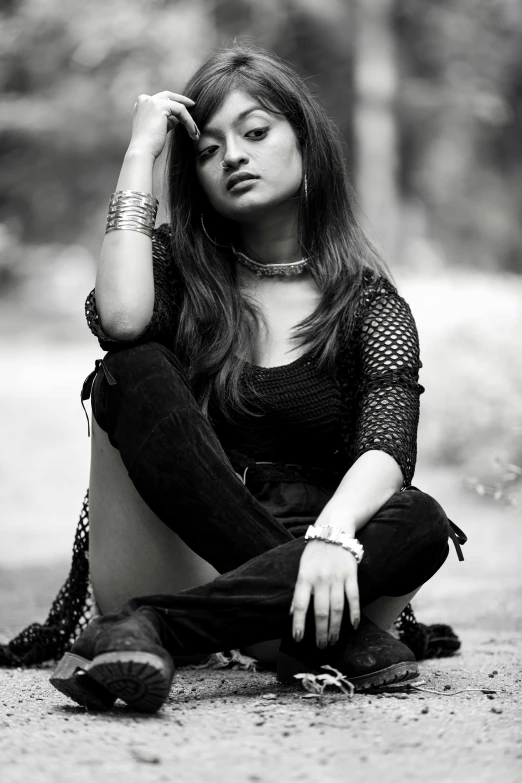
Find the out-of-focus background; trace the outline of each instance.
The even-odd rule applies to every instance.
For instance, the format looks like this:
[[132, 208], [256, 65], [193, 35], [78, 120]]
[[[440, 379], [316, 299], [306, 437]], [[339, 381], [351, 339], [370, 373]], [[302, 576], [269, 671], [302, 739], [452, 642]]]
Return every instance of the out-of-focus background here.
[[[180, 92], [187, 78], [215, 47], [239, 40], [269, 47], [294, 65], [305, 78], [345, 137], [348, 163], [368, 229], [390, 265], [400, 290], [411, 306], [418, 325], [423, 362], [418, 471], [414, 483], [430, 482], [437, 476], [461, 498], [482, 495], [481, 508], [516, 515], [522, 460], [521, 336], [522, 330], [522, 111], [521, 6], [512, 0], [456, 0], [452, 2], [305, 0], [121, 0], [105, 1], [11, 0], [1, 5], [0, 213], [0, 421], [3, 447], [0, 454], [0, 565], [65, 563], [88, 479], [89, 449], [86, 420], [80, 405], [80, 386], [102, 353], [83, 320], [83, 301], [93, 285], [108, 205], [130, 137], [132, 111], [137, 95], [168, 89]], [[157, 194], [162, 196], [163, 157], [154, 169]]]

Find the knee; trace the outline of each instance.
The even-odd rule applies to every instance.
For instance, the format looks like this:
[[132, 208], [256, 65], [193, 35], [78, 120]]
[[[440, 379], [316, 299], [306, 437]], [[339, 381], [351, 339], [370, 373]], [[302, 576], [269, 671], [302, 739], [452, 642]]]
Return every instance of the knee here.
[[427, 493], [417, 489], [401, 492], [407, 504], [407, 516], [413, 525], [422, 529], [423, 533], [429, 536], [433, 540], [440, 540], [440, 544], [447, 543], [449, 532], [449, 522], [446, 514], [443, 508], [437, 500]]
[[397, 536], [396, 540], [398, 553], [403, 553], [407, 566], [395, 586], [397, 591], [388, 593], [393, 596], [405, 594], [419, 587], [427, 581], [438, 571], [445, 561], [449, 552], [448, 542], [450, 526], [444, 509], [431, 495], [416, 489], [399, 492], [392, 503], [391, 515], [389, 519], [394, 525]]
[[378, 515], [382, 514], [384, 520], [395, 525], [397, 529], [402, 529], [407, 537], [421, 535], [425, 538], [447, 540], [449, 528], [449, 523], [445, 512], [441, 505], [430, 495], [416, 488], [409, 488], [403, 491], [396, 492], [383, 507]]
[[181, 380], [188, 386], [188, 379], [184, 368], [177, 356], [169, 349], [161, 343], [154, 341], [144, 343], [123, 348], [108, 353], [103, 361], [109, 371], [112, 375], [117, 385], [124, 386], [141, 384], [151, 378], [167, 383], [171, 379]]
[[160, 343], [155, 341], [151, 341], [135, 345], [126, 346], [108, 352], [103, 361], [111, 372], [125, 372], [129, 370], [142, 373], [149, 369], [167, 362], [182, 369], [181, 364], [175, 355], [170, 350]]
[[105, 431], [109, 431], [109, 421], [114, 420], [116, 412], [116, 404], [121, 396], [121, 392], [126, 392], [135, 385], [136, 380], [146, 377], [160, 354], [160, 347], [158, 343], [151, 342], [144, 344], [126, 346], [124, 342], [118, 349], [109, 351], [103, 359], [93, 384], [91, 392], [91, 402], [93, 414], [98, 423]]
[[113, 438], [116, 426], [135, 428], [140, 420], [144, 426], [152, 426], [163, 417], [169, 414], [171, 410], [193, 404], [193, 398], [187, 376], [181, 363], [174, 353], [158, 342], [151, 341], [146, 343], [122, 348], [108, 353], [103, 360], [103, 367], [98, 374], [93, 385], [92, 394], [92, 406], [93, 414], [99, 424], [109, 435], [112, 445], [118, 447]]

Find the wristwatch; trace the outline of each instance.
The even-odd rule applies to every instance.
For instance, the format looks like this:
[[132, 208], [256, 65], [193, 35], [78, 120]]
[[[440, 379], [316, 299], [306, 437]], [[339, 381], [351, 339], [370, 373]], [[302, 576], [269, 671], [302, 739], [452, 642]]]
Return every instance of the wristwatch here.
[[358, 565], [362, 560], [364, 553], [364, 549], [361, 543], [355, 538], [350, 537], [348, 533], [342, 531], [342, 529], [334, 526], [316, 526], [312, 525], [308, 527], [304, 539], [307, 541], [315, 539], [337, 544], [351, 552], [355, 558]]

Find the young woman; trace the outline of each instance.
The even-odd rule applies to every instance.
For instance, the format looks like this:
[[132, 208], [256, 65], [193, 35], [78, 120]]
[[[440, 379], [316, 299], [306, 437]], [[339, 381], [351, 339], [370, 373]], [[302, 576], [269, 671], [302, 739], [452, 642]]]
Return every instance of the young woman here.
[[[411, 484], [415, 465], [420, 393], [418, 336], [411, 311], [358, 225], [343, 162], [342, 147], [332, 123], [295, 72], [273, 54], [258, 47], [235, 47], [219, 51], [191, 78], [181, 94], [165, 91], [137, 98], [131, 141], [110, 207], [95, 285], [86, 305], [89, 325], [107, 354], [85, 381], [82, 400], [91, 396], [93, 419], [89, 574], [101, 616], [93, 620], [59, 664], [50, 682], [66, 695], [90, 708], [109, 708], [118, 696], [138, 710], [156, 711], [167, 698], [177, 657], [236, 648], [252, 651], [259, 642], [278, 640], [278, 679], [288, 682], [297, 671], [317, 671], [327, 662], [346, 674], [358, 691], [418, 676], [413, 652], [387, 632], [414, 594], [444, 564], [455, 529], [437, 501]], [[152, 170], [170, 131], [167, 175], [171, 221], [154, 229], [158, 202], [152, 195]]]

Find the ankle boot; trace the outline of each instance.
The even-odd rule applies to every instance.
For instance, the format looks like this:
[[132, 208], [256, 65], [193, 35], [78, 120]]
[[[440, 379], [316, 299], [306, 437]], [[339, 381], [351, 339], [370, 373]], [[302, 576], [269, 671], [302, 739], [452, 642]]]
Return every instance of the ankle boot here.
[[168, 697], [174, 673], [174, 664], [172, 658], [162, 645], [158, 622], [153, 613], [144, 607], [131, 613], [124, 610], [94, 619], [72, 646], [71, 651], [63, 656], [50, 680], [52, 685], [74, 701], [91, 710], [109, 710], [118, 697], [134, 710], [142, 712], [154, 712], [161, 707]]
[[277, 678], [279, 682], [286, 683], [295, 682], [294, 675], [301, 672], [322, 673], [320, 666], [328, 664], [344, 674], [354, 686], [356, 691], [363, 691], [413, 679], [419, 674], [415, 656], [409, 648], [362, 615], [359, 627], [342, 635], [335, 645], [320, 649], [316, 646], [313, 632], [309, 642], [306, 637], [298, 644], [288, 632], [282, 639], [277, 662]]

